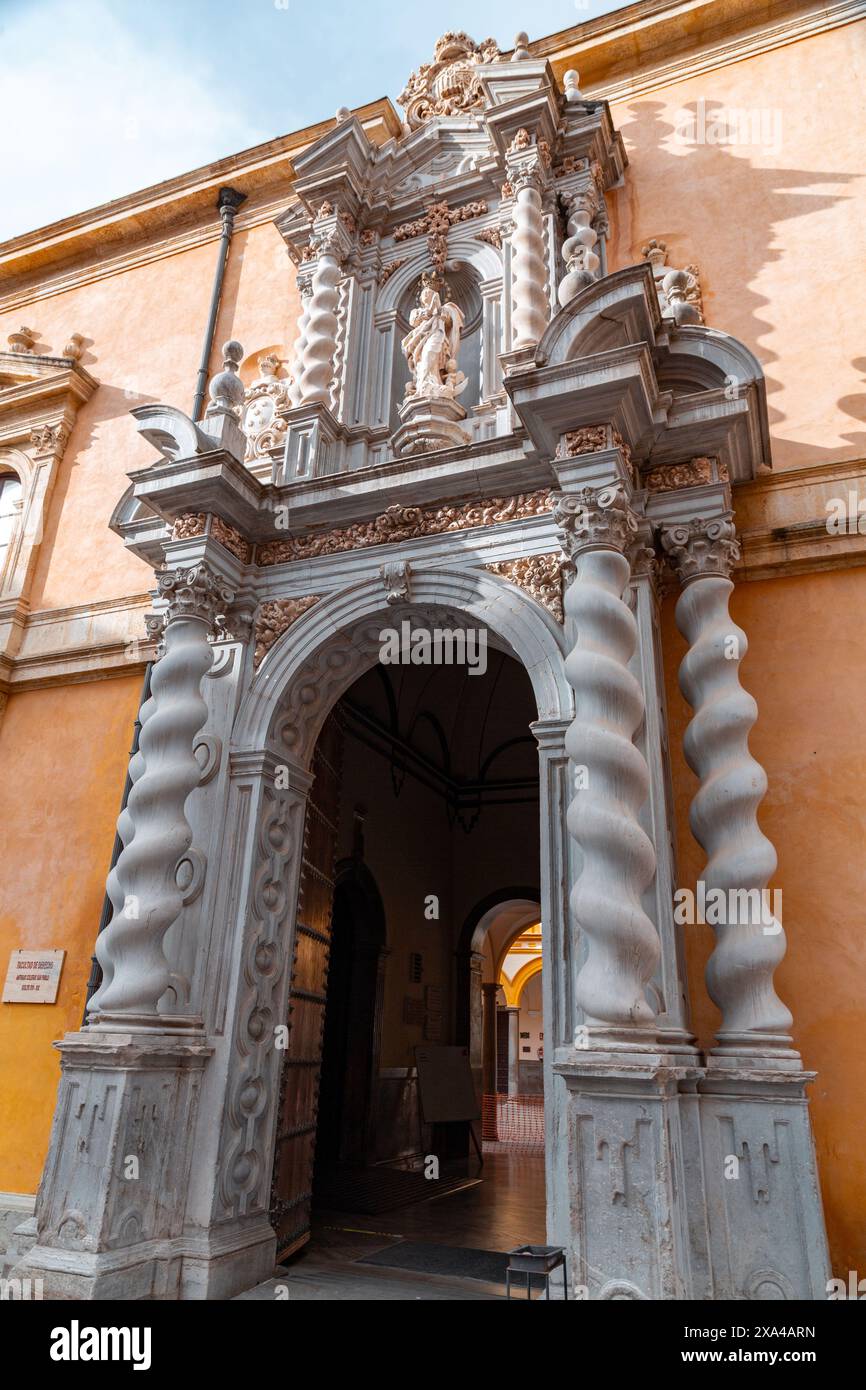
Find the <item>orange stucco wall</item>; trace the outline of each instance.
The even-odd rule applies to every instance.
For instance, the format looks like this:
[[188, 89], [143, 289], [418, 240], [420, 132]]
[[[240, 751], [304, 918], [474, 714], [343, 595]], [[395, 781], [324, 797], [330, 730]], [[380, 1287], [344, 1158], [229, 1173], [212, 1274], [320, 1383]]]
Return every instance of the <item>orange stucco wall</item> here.
[[59, 1072], [59, 1057], [51, 1042], [81, 1025], [91, 955], [97, 930], [141, 682], [141, 673], [124, 678], [12, 695], [0, 726], [0, 831], [3, 889], [0, 899], [0, 937], [4, 974], [11, 950], [22, 948], [63, 948], [66, 952], [56, 1005], [0, 1004], [0, 1191], [35, 1193], [47, 1145]]
[[[866, 78], [866, 26], [853, 25], [815, 36], [676, 84], [611, 108], [630, 160], [623, 186], [611, 199], [611, 269], [636, 263], [651, 236], [666, 241], [671, 266], [698, 264], [707, 323], [741, 339], [758, 357], [766, 375], [774, 466], [781, 469], [866, 455], [866, 362], [862, 326], [866, 318], [866, 220], [862, 214], [866, 185], [862, 156], [862, 79]], [[750, 144], [685, 143], [675, 136], [682, 112], [698, 117], [700, 101], [711, 129], [713, 112], [745, 110], [770, 132], [779, 131], [779, 149]]]

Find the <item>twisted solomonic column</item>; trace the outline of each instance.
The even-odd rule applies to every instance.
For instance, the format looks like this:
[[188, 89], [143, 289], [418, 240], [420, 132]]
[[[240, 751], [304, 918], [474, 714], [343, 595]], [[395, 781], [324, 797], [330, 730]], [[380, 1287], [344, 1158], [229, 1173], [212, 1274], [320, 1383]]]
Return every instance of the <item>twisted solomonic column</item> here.
[[299, 404], [321, 403], [328, 405], [334, 372], [334, 361], [338, 328], [337, 308], [339, 301], [340, 266], [338, 258], [338, 238], [327, 234], [321, 241], [318, 259], [313, 276], [304, 344], [301, 356], [302, 365]]
[[733, 585], [728, 575], [740, 552], [730, 516], [669, 526], [662, 533], [663, 544], [683, 586], [676, 610], [677, 625], [690, 644], [679, 672], [680, 689], [695, 713], [684, 735], [685, 759], [701, 781], [690, 810], [692, 833], [709, 855], [703, 878], [708, 902], [711, 890], [723, 889], [725, 908], [718, 923], [711, 923], [717, 940], [706, 971], [708, 992], [723, 1014], [716, 1052], [790, 1052], [792, 1015], [775, 993], [772, 975], [785, 954], [786, 944], [782, 924], [765, 909], [765, 890], [778, 862], [774, 848], [758, 827], [756, 812], [767, 790], [766, 773], [749, 753], [748, 736], [757, 716], [757, 704], [740, 684], [739, 667], [748, 645], [745, 633], [734, 623], [727, 608]]
[[512, 316], [514, 349], [533, 346], [540, 340], [548, 323], [549, 307], [545, 290], [545, 263], [540, 175], [531, 167], [509, 175], [517, 197], [513, 213], [512, 260], [515, 305]]
[[563, 533], [563, 547], [576, 564], [576, 574], [566, 593], [565, 606], [578, 638], [566, 661], [566, 675], [575, 692], [575, 717], [566, 734], [565, 746], [573, 765], [575, 788], [567, 813], [568, 830], [580, 848], [583, 865], [570, 897], [572, 913], [587, 941], [587, 955], [576, 982], [576, 1001], [583, 1010], [592, 1048], [650, 1048], [656, 1040], [655, 1015], [644, 992], [659, 962], [660, 942], [654, 925], [641, 907], [641, 897], [655, 875], [655, 852], [637, 817], [649, 791], [649, 768], [632, 739], [644, 719], [644, 693], [628, 665], [637, 644], [636, 621], [623, 597], [631, 574], [626, 552], [638, 538], [639, 522], [619, 484], [561, 495], [553, 513]]
[[301, 277], [300, 271], [297, 280], [301, 302], [301, 310], [297, 319], [297, 334], [293, 351], [291, 371], [291, 379], [288, 389], [289, 400], [293, 407], [301, 403], [301, 377], [303, 369], [303, 357], [306, 346], [310, 307], [311, 284], [308, 277]]
[[114, 910], [111, 921], [96, 943], [96, 955], [103, 972], [103, 982], [89, 1004], [89, 1013], [99, 1027], [157, 1027], [157, 1003], [169, 984], [170, 970], [163, 949], [164, 936], [182, 909], [183, 890], [176, 882], [177, 864], [190, 846], [193, 834], [185, 815], [186, 799], [200, 781], [201, 769], [193, 753], [194, 738], [207, 719], [207, 706], [199, 690], [213, 658], [207, 638], [216, 618], [231, 600], [231, 593], [204, 563], [158, 575], [159, 592], [170, 601], [164, 635], [164, 653], [153, 670], [150, 698], [143, 710], [138, 753], [131, 764], [132, 785], [127, 804], [117, 823], [123, 847], [107, 886]]

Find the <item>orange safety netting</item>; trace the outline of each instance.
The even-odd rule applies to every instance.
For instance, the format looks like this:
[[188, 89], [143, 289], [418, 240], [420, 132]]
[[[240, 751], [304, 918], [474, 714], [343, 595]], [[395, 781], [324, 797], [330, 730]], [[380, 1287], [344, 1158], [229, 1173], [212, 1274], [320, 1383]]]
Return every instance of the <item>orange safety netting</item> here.
[[485, 1146], [499, 1144], [535, 1150], [544, 1150], [544, 1100], [542, 1095], [523, 1095], [485, 1094], [482, 1098], [482, 1140]]

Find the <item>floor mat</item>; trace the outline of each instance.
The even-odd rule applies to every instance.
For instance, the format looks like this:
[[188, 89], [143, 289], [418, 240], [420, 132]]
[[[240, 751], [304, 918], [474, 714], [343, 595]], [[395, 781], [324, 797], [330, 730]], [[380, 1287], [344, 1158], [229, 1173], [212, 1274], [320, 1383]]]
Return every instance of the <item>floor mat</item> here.
[[383, 1168], [337, 1169], [316, 1176], [313, 1193], [314, 1209], [373, 1215], [377, 1215], [477, 1185], [480, 1179], [463, 1175], [450, 1178], [442, 1176], [434, 1183], [424, 1177], [423, 1171]]
[[[406, 1241], [364, 1257], [358, 1262], [437, 1275], [473, 1279], [504, 1285], [508, 1258], [508, 1253], [465, 1247], [457, 1247], [420, 1242]], [[525, 1276], [518, 1275], [511, 1294], [515, 1297], [525, 1296]], [[532, 1275], [532, 1289], [544, 1287], [544, 1277]]]

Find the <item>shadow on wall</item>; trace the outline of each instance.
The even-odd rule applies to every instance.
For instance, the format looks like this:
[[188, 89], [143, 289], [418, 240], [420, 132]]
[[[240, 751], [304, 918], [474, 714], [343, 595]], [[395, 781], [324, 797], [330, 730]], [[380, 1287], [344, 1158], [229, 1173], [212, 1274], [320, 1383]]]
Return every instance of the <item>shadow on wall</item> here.
[[[657, 225], [671, 214], [666, 204], [661, 214], [634, 175], [612, 199], [613, 224], [620, 227], [620, 239], [614, 238], [616, 269], [641, 259], [641, 247], [651, 235], [669, 241], [671, 263], [678, 266], [684, 249], [685, 259], [699, 263], [707, 324], [737, 337], [756, 354], [765, 370], [772, 443], [787, 468], [837, 461], [848, 452], [840, 444], [824, 448], [783, 437], [779, 428], [788, 417], [772, 401], [784, 387], [766, 371], [778, 357], [760, 341], [777, 328], [769, 312], [772, 302], [749, 287], [765, 267], [792, 257], [775, 244], [778, 224], [828, 209], [843, 198], [828, 186], [851, 185], [857, 176], [847, 173], [798, 169], [764, 168], [741, 152], [751, 147], [739, 137], [748, 133], [759, 150], [779, 134], [767, 120], [775, 111], [748, 111], [755, 128], [747, 130], [731, 121], [732, 108], [720, 102], [699, 100], [682, 107], [676, 125], [663, 116], [669, 109], [663, 102], [639, 101], [627, 108], [633, 119], [619, 122], [633, 171], [650, 168], [657, 188], [699, 188], [700, 204], [682, 226]], [[797, 263], [786, 267], [786, 281], [794, 274], [805, 298], [820, 302], [821, 284], [816, 282], [816, 266], [822, 262], [813, 234], [803, 235], [797, 243]], [[731, 283], [739, 276], [737, 292], [720, 313], [714, 312], [713, 267], [729, 266]], [[857, 422], [866, 422], [866, 391], [838, 398], [837, 407]], [[852, 458], [866, 454], [866, 430], [844, 433]], [[866, 368], [866, 359], [858, 358], [851, 363], [861, 374]], [[822, 371], [833, 371], [833, 363], [822, 362]], [[679, 153], [670, 153], [670, 145], [676, 140]]]

